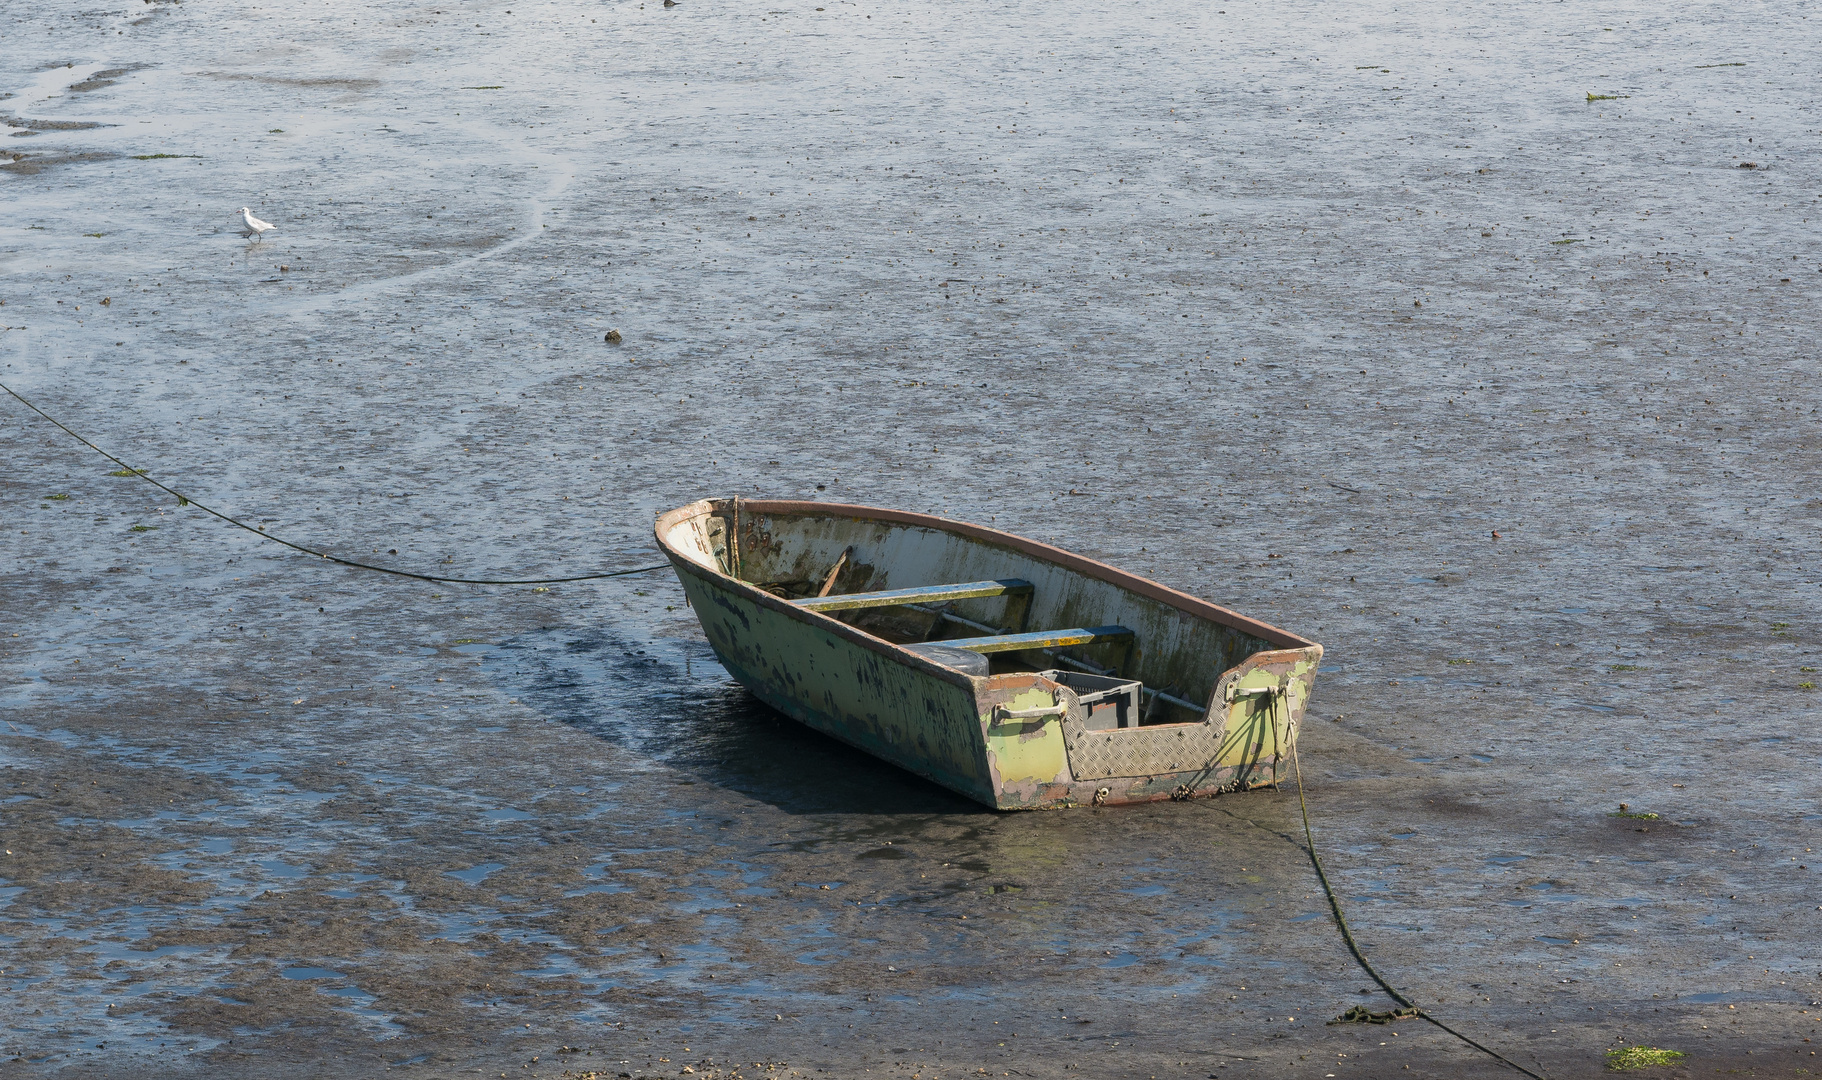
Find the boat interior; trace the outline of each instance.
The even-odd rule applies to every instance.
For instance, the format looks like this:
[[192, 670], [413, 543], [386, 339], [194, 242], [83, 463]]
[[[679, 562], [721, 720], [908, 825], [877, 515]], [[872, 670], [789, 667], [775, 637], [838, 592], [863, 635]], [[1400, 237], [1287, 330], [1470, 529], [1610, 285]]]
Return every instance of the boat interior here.
[[1257, 631], [1273, 629], [1205, 604], [1187, 611], [1144, 581], [1020, 538], [945, 522], [944, 527], [851, 514], [858, 508], [740, 501], [720, 500], [699, 504], [706, 512], [675, 523], [672, 546], [806, 611], [817, 612], [974, 677], [1034, 671], [1072, 688], [1088, 711], [1089, 728], [1120, 728], [1202, 722], [1221, 674], [1256, 652], [1308, 644], [1278, 631], [1285, 641], [1270, 641]]

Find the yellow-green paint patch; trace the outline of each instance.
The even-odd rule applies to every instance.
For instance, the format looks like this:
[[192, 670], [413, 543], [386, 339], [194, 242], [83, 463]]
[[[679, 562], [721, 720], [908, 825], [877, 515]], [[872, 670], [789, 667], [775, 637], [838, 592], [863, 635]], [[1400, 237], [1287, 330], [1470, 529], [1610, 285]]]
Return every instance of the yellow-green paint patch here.
[[[1057, 781], [1064, 772], [1066, 755], [1059, 716], [1018, 719], [996, 719], [991, 715], [984, 717], [988, 751], [996, 764], [1002, 785], [1033, 781], [1047, 783]], [[1051, 706], [1056, 702], [1051, 692], [1041, 687], [1033, 687], [1015, 695], [1006, 705], [1007, 709], [1024, 710]]]

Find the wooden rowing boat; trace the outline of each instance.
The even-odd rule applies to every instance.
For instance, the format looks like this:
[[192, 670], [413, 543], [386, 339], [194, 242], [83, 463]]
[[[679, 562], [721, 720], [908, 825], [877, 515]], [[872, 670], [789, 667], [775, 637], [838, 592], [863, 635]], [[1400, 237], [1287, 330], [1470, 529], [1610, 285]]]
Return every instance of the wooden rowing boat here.
[[1315, 642], [1101, 563], [1008, 533], [928, 515], [865, 507], [792, 501], [719, 499], [698, 501], [660, 515], [654, 529], [721, 664], [759, 699], [808, 726], [998, 809], [1051, 808], [1178, 799], [1277, 783], [1285, 768], [1323, 652]]

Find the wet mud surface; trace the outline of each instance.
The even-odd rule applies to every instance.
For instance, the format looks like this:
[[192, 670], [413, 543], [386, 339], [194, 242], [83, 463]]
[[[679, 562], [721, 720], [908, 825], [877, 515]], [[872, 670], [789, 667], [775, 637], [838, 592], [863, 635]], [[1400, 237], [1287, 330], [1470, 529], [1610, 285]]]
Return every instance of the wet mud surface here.
[[[1663, 1076], [1813, 1076], [1822, 980], [1816, 709], [1819, 459], [1814, 25], [1803, 6], [1047, 6], [618, 4], [285, 6], [166, 3], [21, 9], [0, 53], [0, 380], [185, 495], [291, 540], [423, 572], [544, 577], [650, 565], [652, 515], [703, 495], [801, 496], [939, 512], [1059, 543], [1314, 637], [1328, 649], [1301, 747], [1319, 842], [1363, 947], [1394, 983], [1461, 1030], [1554, 1077], [1598, 1075], [1606, 1048], [1639, 1042], [1689, 1053]], [[1324, 1027], [1348, 1007], [1390, 1008], [1342, 950], [1304, 853], [1294, 791], [1112, 810], [996, 815], [796, 727], [728, 684], [667, 572], [597, 584], [483, 589], [388, 579], [301, 556], [180, 506], [7, 400], [0, 421], [0, 1075], [351, 1075], [1356, 1077], [1513, 1075], [1425, 1024]], [[237, 236], [240, 206], [279, 227], [258, 244]]]

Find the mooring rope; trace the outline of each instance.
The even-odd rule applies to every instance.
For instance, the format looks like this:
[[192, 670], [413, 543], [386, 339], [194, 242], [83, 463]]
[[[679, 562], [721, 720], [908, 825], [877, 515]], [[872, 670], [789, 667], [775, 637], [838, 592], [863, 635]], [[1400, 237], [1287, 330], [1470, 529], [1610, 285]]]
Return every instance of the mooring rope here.
[[1291, 754], [1296, 775], [1299, 801], [1306, 841], [1306, 849], [1329, 903], [1334, 920], [1347, 947], [1358, 964], [1380, 987], [1387, 995], [1422, 1019], [1498, 1061], [1536, 1080], [1547, 1080], [1544, 1076], [1532, 1071], [1452, 1028], [1417, 1005], [1408, 997], [1390, 985], [1364, 956], [1354, 939], [1336, 894], [1330, 883], [1314, 843], [1296, 744], [1294, 738], [1291, 744]]
[[222, 521], [247, 531], [265, 540], [345, 566], [434, 583], [485, 585], [544, 585], [604, 579], [668, 569], [669, 563], [635, 569], [544, 579], [473, 579], [429, 575], [370, 564], [333, 555], [274, 536], [257, 527], [215, 510], [154, 479], [88, 440], [4, 384], [0, 384], [2, 390], [70, 436], [121, 467], [124, 473], [138, 478], [177, 498], [179, 507], [192, 506]]

